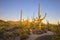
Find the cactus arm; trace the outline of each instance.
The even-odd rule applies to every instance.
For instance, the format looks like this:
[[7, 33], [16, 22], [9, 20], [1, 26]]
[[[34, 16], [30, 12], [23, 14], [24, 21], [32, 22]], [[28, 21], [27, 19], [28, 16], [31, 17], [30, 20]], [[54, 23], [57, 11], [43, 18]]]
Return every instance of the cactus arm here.
[[45, 19], [46, 15], [46, 12], [45, 15], [41, 20]]

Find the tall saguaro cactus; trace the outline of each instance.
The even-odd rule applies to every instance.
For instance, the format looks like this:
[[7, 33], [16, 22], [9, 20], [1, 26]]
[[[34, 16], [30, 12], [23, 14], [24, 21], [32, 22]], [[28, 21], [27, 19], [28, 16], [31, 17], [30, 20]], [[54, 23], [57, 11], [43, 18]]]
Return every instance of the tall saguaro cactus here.
[[22, 8], [20, 11], [20, 25], [24, 24], [23, 23], [22, 14]]
[[20, 21], [22, 21], [22, 10], [21, 8], [20, 15]]
[[41, 29], [42, 20], [44, 20], [46, 16], [46, 12], [45, 15], [42, 19], [41, 17], [40, 12], [40, 4], [38, 4], [38, 19], [39, 27], [40, 31]]

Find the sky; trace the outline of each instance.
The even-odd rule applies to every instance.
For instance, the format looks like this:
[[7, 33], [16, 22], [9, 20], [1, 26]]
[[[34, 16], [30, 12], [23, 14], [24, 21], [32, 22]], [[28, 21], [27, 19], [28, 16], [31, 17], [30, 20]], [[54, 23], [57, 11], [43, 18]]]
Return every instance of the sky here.
[[35, 19], [38, 15], [38, 5], [40, 2], [40, 9], [41, 17], [42, 19], [45, 13], [47, 14], [45, 20], [44, 18], [43, 22], [46, 22], [47, 19], [50, 23], [57, 23], [59, 21], [60, 23], [60, 0], [0, 0], [0, 20], [11, 21], [15, 21], [20, 20], [20, 11], [22, 8], [22, 13], [23, 19], [26, 19], [28, 17], [31, 21], [31, 18], [33, 15], [34, 12]]

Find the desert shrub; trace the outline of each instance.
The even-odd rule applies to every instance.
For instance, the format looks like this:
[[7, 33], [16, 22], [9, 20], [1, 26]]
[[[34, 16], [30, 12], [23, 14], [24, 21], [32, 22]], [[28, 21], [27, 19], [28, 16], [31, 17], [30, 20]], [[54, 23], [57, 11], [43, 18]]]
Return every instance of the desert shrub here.
[[53, 35], [52, 40], [60, 40], [60, 35], [55, 35], [57, 34]]

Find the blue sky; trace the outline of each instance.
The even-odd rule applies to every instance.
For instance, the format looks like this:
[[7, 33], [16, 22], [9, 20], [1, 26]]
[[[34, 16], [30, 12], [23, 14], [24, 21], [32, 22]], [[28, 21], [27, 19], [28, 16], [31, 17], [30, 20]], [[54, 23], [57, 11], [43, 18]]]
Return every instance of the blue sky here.
[[7, 21], [11, 20], [15, 20], [13, 21], [20, 20], [20, 9], [22, 9], [23, 17], [24, 20], [25, 18], [26, 20], [27, 16], [31, 19], [32, 14], [33, 16], [33, 11], [35, 13], [35, 17], [37, 17], [38, 13], [37, 15], [38, 11], [38, 3], [40, 3], [40, 8], [41, 12], [39, 13], [41, 13], [41, 17], [43, 17], [46, 12], [47, 14], [45, 21], [47, 20], [51, 23], [57, 23], [58, 19], [60, 23], [60, 0], [0, 0], [0, 19], [5, 20], [9, 20]]

